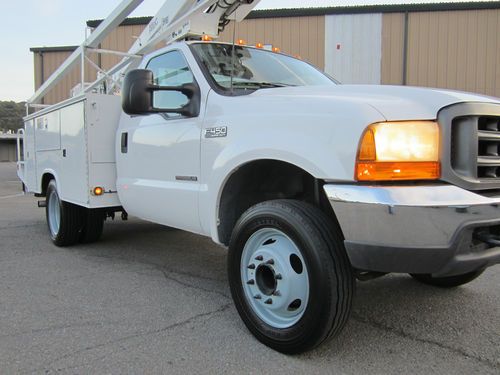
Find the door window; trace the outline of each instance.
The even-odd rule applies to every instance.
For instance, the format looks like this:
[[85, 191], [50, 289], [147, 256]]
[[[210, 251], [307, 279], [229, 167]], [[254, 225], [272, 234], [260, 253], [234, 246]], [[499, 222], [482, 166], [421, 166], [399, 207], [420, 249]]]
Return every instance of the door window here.
[[[146, 68], [153, 72], [154, 80], [154, 84], [161, 86], [179, 86], [194, 82], [194, 78], [184, 57], [180, 51], [171, 51], [151, 59]], [[155, 91], [153, 97], [154, 107], [159, 108], [178, 109], [187, 104], [189, 100], [186, 95], [175, 91]], [[178, 117], [181, 115], [173, 114], [169, 114], [168, 117]]]

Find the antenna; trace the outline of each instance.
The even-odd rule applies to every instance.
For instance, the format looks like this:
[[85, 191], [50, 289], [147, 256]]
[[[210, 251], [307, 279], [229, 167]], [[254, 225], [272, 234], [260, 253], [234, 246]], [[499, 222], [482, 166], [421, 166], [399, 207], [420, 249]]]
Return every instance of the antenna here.
[[[232, 47], [231, 62], [231, 68], [230, 87], [231, 95], [235, 94], [234, 93], [233, 79], [234, 75], [235, 65], [235, 49], [236, 29], [236, 20], [234, 20], [233, 23]], [[237, 10], [235, 10], [236, 14]]]

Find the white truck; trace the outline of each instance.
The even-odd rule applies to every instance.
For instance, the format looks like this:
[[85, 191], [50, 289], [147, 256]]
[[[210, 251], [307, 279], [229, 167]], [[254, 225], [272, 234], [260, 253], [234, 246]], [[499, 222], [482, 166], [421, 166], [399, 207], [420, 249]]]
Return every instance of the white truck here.
[[[82, 85], [82, 94], [29, 115], [25, 119], [23, 150], [18, 173], [28, 191], [46, 199], [39, 204], [45, 207], [50, 236], [57, 246], [67, 246], [99, 239], [105, 218], [117, 212], [203, 235], [228, 248], [228, 277], [235, 306], [249, 330], [263, 343], [286, 354], [309, 350], [341, 331], [349, 316], [357, 279], [366, 280], [391, 272], [408, 273], [423, 283], [444, 287], [459, 286], [476, 278], [488, 267], [500, 262], [500, 99], [459, 92], [405, 87], [341, 85], [311, 65], [290, 56], [253, 47], [200, 40], [198, 17], [211, 26], [216, 18], [214, 36], [239, 8], [243, 18], [257, 2], [233, 0], [179, 1], [175, 12], [164, 6], [171, 19], [156, 17], [146, 32], [154, 45], [162, 34], [176, 37], [164, 48], [137, 59], [137, 47], [113, 73], [128, 65], [120, 96], [112, 89], [111, 74], [103, 75], [99, 85]], [[118, 11], [104, 22], [103, 29], [121, 20], [125, 12]], [[203, 17], [217, 13], [212, 24]]]

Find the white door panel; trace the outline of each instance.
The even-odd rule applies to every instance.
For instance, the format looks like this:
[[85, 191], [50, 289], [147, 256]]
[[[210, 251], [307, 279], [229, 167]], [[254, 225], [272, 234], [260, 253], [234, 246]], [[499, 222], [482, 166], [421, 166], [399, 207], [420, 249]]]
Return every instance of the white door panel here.
[[[198, 202], [199, 196], [200, 156], [200, 141], [202, 122], [202, 116], [191, 118], [173, 114], [152, 114], [148, 115], [131, 117], [123, 114], [117, 139], [117, 153], [118, 179], [117, 188], [120, 200], [129, 213], [147, 220], [197, 233], [201, 233]], [[171, 50], [150, 60], [148, 67], [153, 73], [156, 84], [163, 86], [180, 86], [185, 83], [193, 83], [194, 78], [181, 50]], [[175, 91], [155, 92], [154, 106], [164, 108], [178, 108], [187, 102], [187, 98]], [[122, 147], [122, 133], [126, 140], [126, 148]]]
[[123, 162], [120, 168], [120, 177], [118, 181], [120, 199], [130, 214], [139, 216], [144, 219], [171, 226], [199, 233], [198, 201], [199, 177], [200, 124], [198, 119], [165, 120], [161, 115], [151, 115], [141, 118], [139, 126], [135, 130], [131, 129], [128, 133], [128, 152], [120, 156]]

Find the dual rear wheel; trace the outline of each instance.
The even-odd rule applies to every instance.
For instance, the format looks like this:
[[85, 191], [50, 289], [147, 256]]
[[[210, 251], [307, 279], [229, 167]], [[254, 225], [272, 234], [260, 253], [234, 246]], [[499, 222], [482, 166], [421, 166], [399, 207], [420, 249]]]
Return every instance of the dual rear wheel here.
[[46, 217], [51, 238], [54, 244], [61, 247], [73, 245], [77, 243], [90, 243], [98, 240], [103, 232], [103, 226], [105, 218], [105, 212], [98, 209], [89, 209], [67, 202], [61, 200], [58, 193], [55, 180], [51, 180], [48, 185], [46, 195]]

